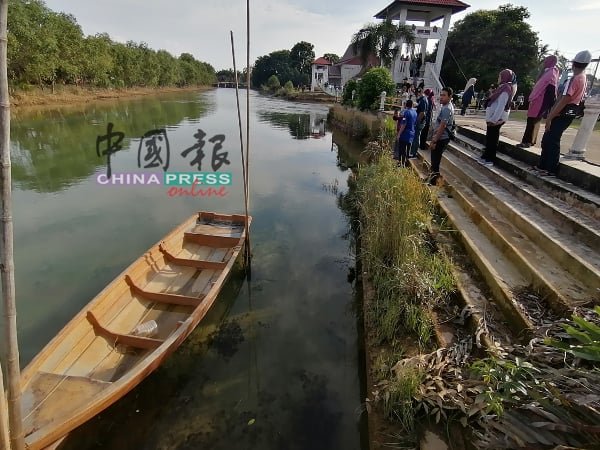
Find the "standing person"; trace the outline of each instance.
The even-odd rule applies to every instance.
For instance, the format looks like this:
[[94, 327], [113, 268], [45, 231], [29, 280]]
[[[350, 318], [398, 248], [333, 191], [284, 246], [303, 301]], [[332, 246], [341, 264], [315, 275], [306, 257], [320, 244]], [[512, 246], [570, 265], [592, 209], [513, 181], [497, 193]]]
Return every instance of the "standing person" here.
[[449, 87], [444, 87], [441, 92], [439, 98], [441, 106], [439, 113], [435, 122], [434, 135], [430, 143], [431, 155], [431, 173], [427, 183], [435, 186], [440, 175], [440, 165], [444, 149], [447, 145], [450, 139], [450, 131], [454, 126], [454, 108], [451, 102], [453, 93], [453, 89]]
[[426, 121], [426, 116], [428, 109], [428, 100], [425, 96], [421, 88], [417, 88], [416, 92], [417, 100], [417, 105], [416, 112], [417, 116], [415, 130], [415, 135], [411, 146], [409, 158], [416, 158], [419, 147], [420, 141], [420, 137], [425, 125]]
[[472, 78], [468, 80], [466, 85], [462, 96], [461, 111], [461, 116], [464, 116], [468, 107], [470, 104], [475, 94], [474, 86], [477, 80], [476, 78]]
[[526, 127], [521, 142], [516, 146], [522, 148], [528, 148], [536, 144], [541, 120], [546, 117], [552, 106], [556, 100], [559, 70], [556, 66], [558, 59], [555, 55], [550, 55], [544, 59], [542, 71], [528, 98], [529, 104]]
[[500, 129], [508, 118], [513, 97], [516, 91], [515, 73], [509, 69], [505, 69], [500, 72], [498, 79], [499, 86], [493, 91], [488, 100], [485, 117], [487, 126], [486, 137], [486, 147], [480, 160], [480, 163], [489, 166], [493, 166], [496, 160], [496, 154], [498, 146], [500, 133]]
[[402, 115], [402, 119], [398, 121], [397, 144], [397, 151], [395, 155], [399, 161], [399, 164], [405, 165], [407, 161], [411, 145], [415, 136], [415, 130], [417, 118], [417, 112], [412, 108], [413, 104], [412, 100], [406, 100], [405, 109]]
[[432, 119], [434, 106], [433, 101], [433, 91], [429, 89], [425, 89], [424, 94], [427, 101], [427, 111], [425, 117], [425, 123], [421, 132], [419, 140], [420, 142], [419, 148], [422, 150], [428, 149], [427, 140]]
[[496, 88], [496, 84], [494, 83], [492, 83], [485, 94], [483, 98], [482, 105], [484, 109], [487, 108], [488, 102], [490, 97]]
[[572, 61], [572, 67], [573, 75], [566, 83], [561, 95], [549, 113], [546, 121], [545, 130], [541, 144], [542, 150], [537, 168], [540, 172], [540, 175], [555, 176], [558, 172], [560, 156], [560, 143], [563, 133], [570, 125], [578, 112], [580, 102], [581, 102], [585, 93], [586, 83], [585, 69], [591, 61], [591, 53], [586, 50], [578, 53]]

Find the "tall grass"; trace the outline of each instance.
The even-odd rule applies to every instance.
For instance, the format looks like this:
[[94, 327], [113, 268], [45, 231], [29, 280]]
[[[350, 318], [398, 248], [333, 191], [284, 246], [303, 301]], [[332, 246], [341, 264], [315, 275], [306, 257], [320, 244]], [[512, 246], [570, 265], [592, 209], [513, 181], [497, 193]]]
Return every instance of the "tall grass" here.
[[368, 304], [366, 316], [372, 336], [376, 338], [381, 351], [375, 363], [374, 375], [381, 388], [384, 415], [399, 424], [407, 438], [415, 440], [416, 426], [413, 401], [424, 374], [416, 368], [390, 369], [403, 356], [405, 344], [409, 341], [416, 342], [421, 351], [431, 346], [434, 333], [433, 310], [440, 303], [445, 301], [456, 288], [449, 259], [438, 250], [429, 232], [433, 217], [435, 201], [430, 190], [410, 169], [398, 168], [390, 155], [390, 133], [385, 134], [385, 127], [378, 143], [366, 147], [380, 151], [369, 166], [359, 168], [356, 180], [356, 196], [360, 218], [361, 260], [370, 278], [374, 291], [374, 297]]
[[416, 337], [420, 347], [426, 347], [434, 334], [431, 310], [455, 288], [449, 262], [443, 254], [437, 253], [428, 233], [428, 227], [432, 219], [433, 199], [429, 190], [410, 169], [397, 168], [394, 161], [386, 155], [362, 170], [358, 174], [357, 188], [361, 223], [362, 260], [372, 280], [376, 294], [369, 310], [369, 318], [381, 343], [386, 342], [390, 343], [400, 335], [408, 333]]

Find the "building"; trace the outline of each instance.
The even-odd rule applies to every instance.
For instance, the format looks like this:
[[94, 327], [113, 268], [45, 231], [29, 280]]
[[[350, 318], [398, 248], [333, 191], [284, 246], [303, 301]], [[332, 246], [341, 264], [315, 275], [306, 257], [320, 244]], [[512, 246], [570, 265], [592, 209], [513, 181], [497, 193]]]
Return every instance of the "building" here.
[[314, 91], [317, 86], [323, 88], [331, 86], [336, 87], [341, 89], [349, 80], [360, 77], [368, 68], [380, 66], [377, 56], [371, 55], [364, 66], [360, 56], [354, 50], [351, 43], [338, 63], [334, 64], [322, 57], [317, 59], [311, 63], [312, 70], [311, 83], [311, 91]]
[[[401, 54], [421, 54], [421, 62], [416, 65], [420, 68], [414, 76], [425, 80], [425, 86], [433, 89], [437, 92], [442, 87], [439, 78], [445, 50], [451, 16], [467, 9], [470, 5], [458, 0], [395, 0], [376, 14], [374, 18], [397, 20], [399, 24], [412, 27], [415, 37], [414, 49], [408, 48], [405, 42], [398, 41], [396, 44], [399, 49], [391, 67], [392, 76], [395, 82], [399, 83], [405, 78], [411, 78], [410, 66], [413, 61], [401, 61]], [[435, 62], [425, 62], [427, 44], [430, 39], [438, 40], [438, 50]]]

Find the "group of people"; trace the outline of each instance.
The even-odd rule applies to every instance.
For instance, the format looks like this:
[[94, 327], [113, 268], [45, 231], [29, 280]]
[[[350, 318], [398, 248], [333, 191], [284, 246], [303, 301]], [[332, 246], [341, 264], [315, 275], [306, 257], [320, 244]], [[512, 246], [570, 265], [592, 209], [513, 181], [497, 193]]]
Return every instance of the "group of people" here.
[[[397, 133], [394, 151], [394, 159], [398, 160], [400, 164], [406, 164], [408, 158], [416, 157], [419, 147], [423, 149], [427, 148], [427, 138], [435, 104], [433, 98], [433, 90], [418, 88], [415, 90], [416, 100], [414, 101], [409, 98], [404, 101], [404, 108], [401, 112], [398, 108], [394, 112], [393, 118], [397, 123], [396, 129]], [[412, 107], [416, 105], [416, 109]]]
[[[580, 107], [586, 88], [586, 78], [584, 70], [591, 61], [591, 53], [587, 50], [578, 53], [572, 61], [572, 76], [563, 83], [559, 92], [558, 80], [559, 74], [556, 56], [548, 56], [543, 63], [542, 69], [528, 99], [529, 103], [527, 124], [519, 147], [528, 148], [536, 143], [540, 122], [546, 120], [545, 131], [541, 141], [541, 153], [538, 164], [530, 169], [541, 176], [557, 176], [560, 156], [560, 143], [563, 133], [580, 113]], [[404, 111], [394, 113], [394, 119], [398, 121], [394, 158], [404, 165], [408, 158], [416, 157], [418, 148], [425, 149], [434, 106], [432, 92], [428, 90], [417, 90], [417, 107], [414, 111], [412, 100], [406, 101]], [[491, 91], [488, 97], [485, 113], [486, 129], [486, 142], [484, 151], [479, 160], [482, 165], [491, 166], [495, 165], [501, 127], [507, 122], [517, 89], [516, 73], [509, 69], [504, 69], [499, 74], [497, 87]], [[427, 183], [435, 185], [440, 174], [439, 168], [444, 150], [453, 136], [454, 124], [453, 89], [446, 87], [441, 90], [439, 101], [441, 105], [434, 126], [432, 138], [428, 147], [431, 149], [431, 173]], [[463, 105], [468, 105], [473, 97], [476, 79], [472, 78], [468, 81], [463, 97]], [[464, 106], [460, 113], [464, 113]]]
[[416, 158], [419, 149], [424, 150], [428, 148], [432, 150], [431, 165], [431, 176], [426, 181], [433, 185], [439, 176], [439, 167], [444, 149], [452, 137], [454, 125], [454, 110], [451, 100], [454, 91], [448, 87], [444, 87], [439, 96], [440, 107], [433, 126], [433, 136], [428, 146], [427, 140], [432, 123], [433, 111], [438, 109], [435, 103], [433, 90], [417, 88], [416, 93], [417, 97], [415, 110], [413, 106], [413, 101], [409, 99], [405, 103], [403, 111], [394, 111], [394, 118], [397, 122], [397, 133], [394, 151], [394, 159], [398, 160], [398, 165], [406, 165], [408, 158]]

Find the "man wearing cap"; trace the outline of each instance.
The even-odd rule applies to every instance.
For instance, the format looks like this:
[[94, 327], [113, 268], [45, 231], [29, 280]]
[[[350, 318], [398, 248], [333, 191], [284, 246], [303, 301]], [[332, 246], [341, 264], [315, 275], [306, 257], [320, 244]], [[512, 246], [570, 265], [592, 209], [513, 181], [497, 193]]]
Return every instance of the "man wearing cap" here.
[[542, 150], [538, 164], [534, 169], [542, 176], [556, 176], [559, 167], [560, 153], [560, 141], [565, 130], [570, 126], [578, 111], [580, 102], [582, 101], [586, 87], [586, 76], [584, 70], [590, 62], [592, 57], [590, 52], [586, 50], [578, 53], [572, 61], [572, 67], [573, 75], [564, 85], [562, 93], [548, 115], [546, 122], [545, 129], [541, 144]]
[[429, 106], [429, 100], [424, 95], [422, 88], [417, 88], [416, 92], [417, 100], [417, 110], [416, 108], [417, 119], [415, 129], [415, 134], [411, 146], [409, 158], [416, 158], [420, 143], [420, 137], [424, 127], [426, 123], [426, 119], [427, 113]]

